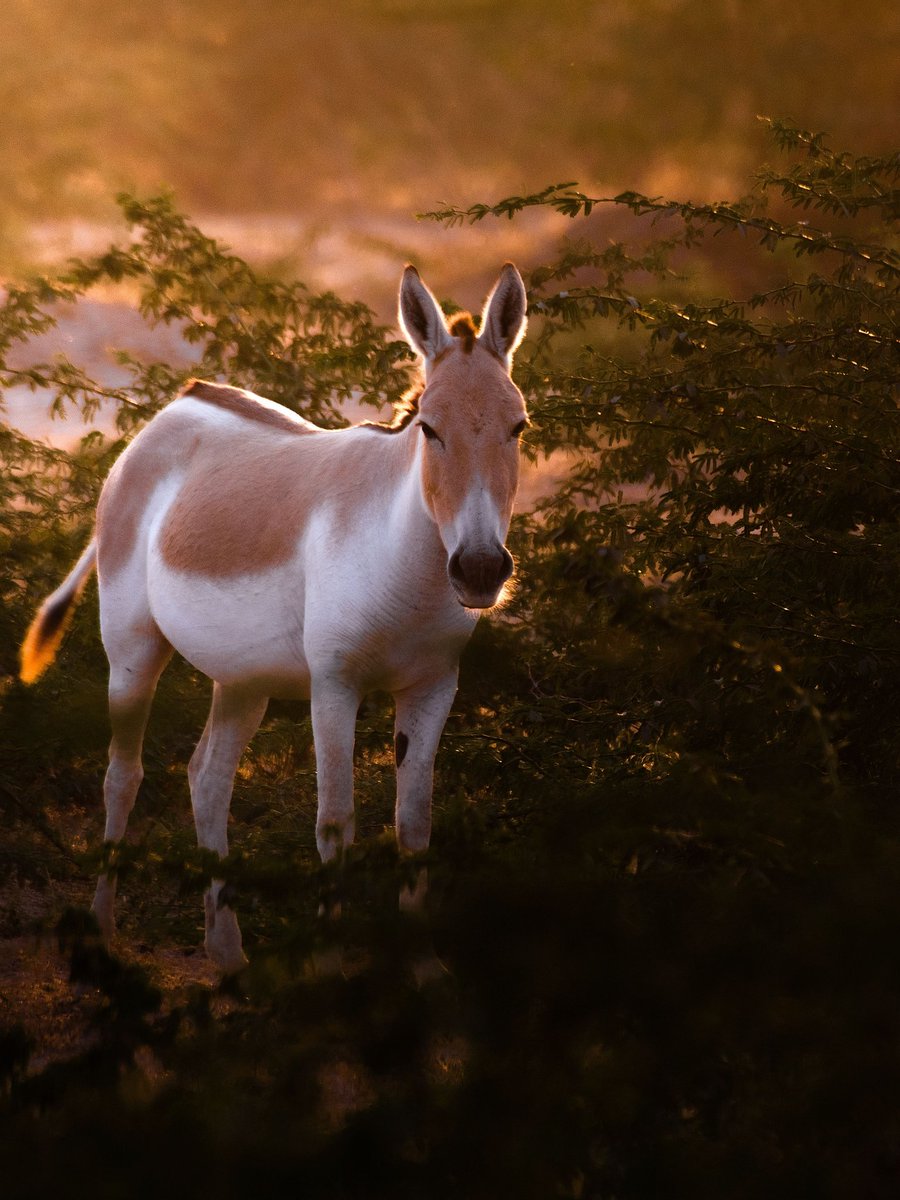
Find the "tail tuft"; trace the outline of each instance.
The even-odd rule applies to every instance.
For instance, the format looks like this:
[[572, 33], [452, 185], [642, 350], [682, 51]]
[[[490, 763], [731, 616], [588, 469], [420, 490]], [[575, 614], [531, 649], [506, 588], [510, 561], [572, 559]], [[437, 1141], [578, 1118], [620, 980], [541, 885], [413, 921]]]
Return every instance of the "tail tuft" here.
[[20, 651], [20, 678], [27, 684], [35, 682], [43, 673], [55, 658], [71, 618], [77, 594], [72, 593], [42, 607], [29, 628]]
[[96, 544], [92, 541], [64, 582], [43, 604], [28, 629], [20, 651], [20, 679], [29, 685], [36, 681], [54, 660], [67, 628], [76, 604], [96, 562]]

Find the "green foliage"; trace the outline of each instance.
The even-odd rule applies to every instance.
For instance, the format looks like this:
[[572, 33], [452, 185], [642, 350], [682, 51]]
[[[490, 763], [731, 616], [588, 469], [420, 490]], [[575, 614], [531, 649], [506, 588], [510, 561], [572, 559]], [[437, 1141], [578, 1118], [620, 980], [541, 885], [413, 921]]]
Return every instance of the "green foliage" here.
[[[98, 953], [89, 927], [70, 914], [61, 929], [79, 977], [99, 992], [98, 1042], [70, 1063], [28, 1074], [29, 1036], [13, 1028], [0, 1041], [0, 1076], [10, 1133], [2, 1168], [16, 1195], [45, 1195], [60, 1177], [89, 1177], [105, 1195], [211, 1187], [226, 1197], [298, 1187], [308, 1195], [543, 1197], [890, 1195], [897, 1191], [897, 910], [900, 657], [893, 586], [900, 566], [900, 446], [896, 392], [898, 158], [834, 154], [821, 136], [773, 124], [788, 165], [763, 172], [750, 198], [711, 206], [641, 196], [589, 197], [570, 184], [438, 216], [474, 221], [550, 204], [577, 222], [575, 236], [529, 276], [532, 332], [516, 366], [533, 415], [527, 451], [567, 465], [560, 488], [513, 530], [521, 583], [503, 615], [480, 625], [463, 664], [462, 689], [439, 753], [429, 919], [420, 926], [396, 914], [394, 897], [411, 864], [398, 861], [391, 840], [390, 714], [377, 696], [361, 714], [357, 779], [364, 841], [337, 870], [317, 867], [312, 836], [314, 790], [305, 713], [279, 705], [249, 754], [234, 796], [235, 852], [220, 870], [237, 890], [252, 967], [215, 996], [199, 988], [167, 1007], [140, 972]], [[264, 280], [197, 231], [164, 200], [124, 204], [142, 237], [50, 282], [13, 291], [0, 319], [7, 346], [41, 328], [49, 301], [113, 278], [135, 280], [147, 319], [176, 322], [203, 347], [202, 372], [225, 375], [328, 421], [353, 387], [374, 401], [392, 399], [406, 383], [404, 354], [362, 307]], [[83, 616], [57, 665], [33, 692], [6, 685], [0, 808], [13, 838], [0, 870], [38, 881], [47, 864], [85, 893], [98, 856], [72, 852], [60, 827], [99, 787], [103, 755], [100, 652]], [[216, 863], [191, 848], [181, 765], [203, 723], [203, 696], [184, 667], [162, 684], [135, 844], [117, 852], [125, 928], [152, 942], [196, 943], [200, 892]], [[9, 664], [30, 603], [83, 534], [83, 513], [112, 449], [51, 456], [9, 435], [3, 539], [11, 564], [0, 645]], [[316, 918], [317, 896], [339, 885], [348, 902], [341, 930], [345, 976], [312, 975], [308, 964], [334, 947]], [[134, 389], [120, 416], [125, 430], [154, 410], [180, 380], [134, 364]], [[92, 404], [102, 391], [57, 364], [35, 366], [34, 380]], [[603, 215], [611, 208], [633, 214], [638, 246], [609, 242]], [[749, 292], [716, 299], [702, 292], [718, 257], [721, 277], [755, 280]], [[452, 974], [423, 988], [413, 982], [431, 940]], [[132, 1063], [151, 1053], [158, 1070], [152, 1087]], [[179, 1154], [190, 1162], [174, 1185], [166, 1167]]]
[[[778, 142], [805, 155], [784, 172], [765, 172], [758, 192], [739, 204], [700, 205], [656, 200], [630, 193], [607, 200], [588, 198], [565, 183], [528, 196], [433, 215], [450, 222], [512, 215], [525, 208], [548, 204], [579, 220], [600, 204], [615, 205], [662, 223], [666, 235], [635, 257], [619, 244], [599, 248], [590, 234], [570, 243], [558, 261], [532, 272], [532, 309], [541, 326], [520, 371], [533, 400], [533, 448], [577, 455], [566, 481], [528, 529], [529, 582], [516, 611], [526, 630], [536, 629], [540, 610], [568, 598], [558, 632], [567, 651], [546, 664], [545, 690], [572, 694], [572, 662], [581, 664], [576, 698], [602, 718], [624, 664], [623, 728], [651, 721], [655, 753], [683, 764], [686, 751], [742, 778], [781, 743], [785, 770], [818, 764], [835, 781], [837, 743], [849, 778], [895, 787], [900, 731], [893, 719], [898, 644], [891, 579], [897, 561], [900, 487], [900, 429], [896, 402], [897, 298], [900, 258], [889, 231], [898, 216], [900, 157], [859, 159], [830, 152], [821, 138], [776, 123]], [[655, 275], [670, 290], [673, 268], [709, 237], [737, 232], [776, 258], [773, 286], [745, 298], [686, 303], [641, 293], [640, 276]], [[635, 336], [631, 355], [610, 355], [602, 328], [611, 319]], [[817, 226], [799, 213], [809, 209], [842, 222], [835, 230]], [[776, 219], [764, 210], [773, 191], [790, 219]], [[812, 758], [808, 764], [796, 754], [803, 723]], [[572, 351], [571, 330], [582, 331]]]

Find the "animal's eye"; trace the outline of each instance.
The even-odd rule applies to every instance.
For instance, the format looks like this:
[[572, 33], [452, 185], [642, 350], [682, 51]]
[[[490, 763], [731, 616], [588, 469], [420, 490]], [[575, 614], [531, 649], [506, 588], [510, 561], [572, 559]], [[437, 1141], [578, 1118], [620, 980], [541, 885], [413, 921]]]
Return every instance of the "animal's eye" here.
[[527, 420], [523, 419], [513, 429], [511, 433], [511, 437], [518, 438], [523, 432], [528, 424]]
[[419, 424], [421, 427], [423, 434], [427, 440], [436, 440], [440, 442], [441, 440], [439, 436], [432, 427], [423, 421], [420, 421]]

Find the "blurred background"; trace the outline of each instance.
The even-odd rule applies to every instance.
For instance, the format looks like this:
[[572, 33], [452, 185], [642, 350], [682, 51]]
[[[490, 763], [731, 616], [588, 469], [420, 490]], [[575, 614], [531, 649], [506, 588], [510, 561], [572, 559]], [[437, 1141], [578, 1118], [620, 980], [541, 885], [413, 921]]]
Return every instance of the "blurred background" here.
[[[393, 322], [397, 278], [404, 261], [415, 260], [439, 294], [475, 307], [505, 257], [531, 266], [568, 231], [565, 218], [535, 210], [519, 220], [451, 230], [415, 218], [444, 202], [465, 205], [572, 180], [591, 195], [613, 195], [626, 189], [693, 200], [735, 198], [749, 190], [753, 172], [772, 151], [758, 114], [789, 117], [805, 128], [829, 131], [833, 147], [873, 152], [892, 145], [897, 132], [900, 11], [892, 0], [642, 0], [358, 0], [269, 0], [259, 7], [236, 0], [158, 0], [152, 5], [90, 0], [6, 0], [0, 54], [0, 150], [5, 185], [0, 193], [0, 281], [96, 251], [125, 234], [113, 197], [123, 189], [145, 196], [167, 188], [196, 223], [256, 265], [370, 303], [384, 321]], [[115, 383], [108, 343], [170, 357], [186, 352], [169, 330], [152, 334], [128, 311], [127, 296], [102, 295], [62, 315], [61, 328], [36, 348], [45, 353], [60, 347]], [[8, 398], [10, 421], [41, 433], [44, 406], [25, 394]], [[624, 217], [618, 212], [597, 214], [617, 237]]]

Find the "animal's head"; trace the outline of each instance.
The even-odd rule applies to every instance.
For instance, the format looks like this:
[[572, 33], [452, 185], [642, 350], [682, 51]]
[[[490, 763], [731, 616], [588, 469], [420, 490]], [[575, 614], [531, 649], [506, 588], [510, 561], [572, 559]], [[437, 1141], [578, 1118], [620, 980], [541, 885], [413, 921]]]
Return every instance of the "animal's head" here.
[[406, 268], [400, 290], [400, 320], [409, 342], [424, 360], [425, 387], [418, 401], [417, 432], [423, 501], [438, 528], [448, 555], [448, 576], [461, 604], [468, 608], [486, 609], [496, 604], [515, 564], [505, 545], [518, 484], [519, 438], [527, 423], [525, 404], [510, 376], [513, 355], [526, 330], [526, 299], [524, 286], [516, 267], [507, 262], [486, 303], [478, 334], [469, 315], [456, 316], [448, 325], [435, 298], [412, 266]]

